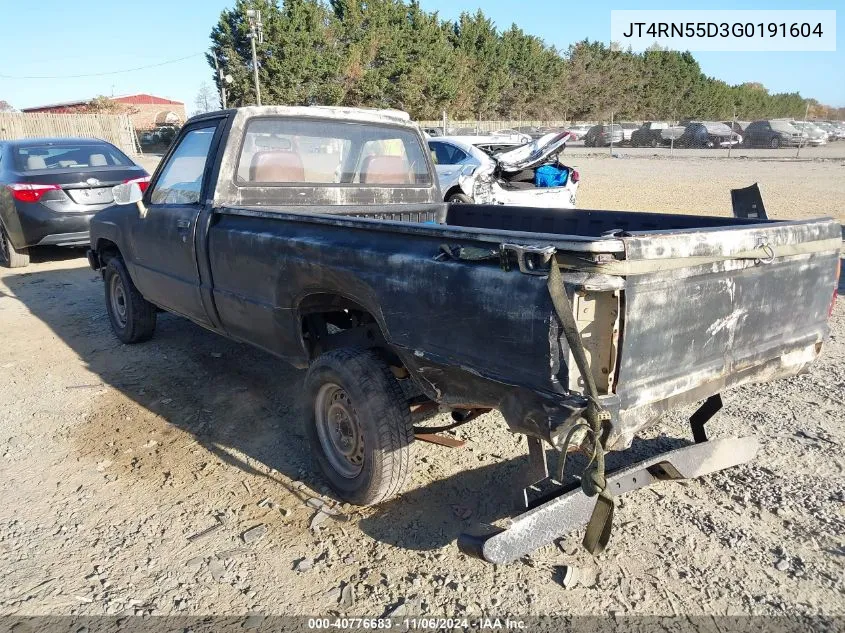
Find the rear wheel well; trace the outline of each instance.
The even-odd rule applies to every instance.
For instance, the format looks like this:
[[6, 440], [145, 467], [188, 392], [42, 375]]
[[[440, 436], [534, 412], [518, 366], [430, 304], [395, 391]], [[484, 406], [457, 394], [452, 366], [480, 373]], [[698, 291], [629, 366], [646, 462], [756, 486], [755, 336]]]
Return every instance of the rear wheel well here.
[[110, 260], [116, 257], [118, 258], [122, 258], [121, 252], [115, 243], [109, 240], [100, 238], [97, 242], [96, 249], [101, 265], [101, 268], [105, 268]]
[[415, 383], [405, 365], [387, 341], [378, 321], [372, 312], [356, 301], [341, 295], [330, 293], [316, 293], [303, 298], [298, 307], [301, 325], [301, 333], [303, 348], [307, 353], [309, 363], [327, 352], [342, 349], [373, 349], [389, 367], [394, 376], [398, 381], [408, 402], [413, 404], [428, 401], [423, 392]]
[[455, 194], [460, 194], [467, 195], [459, 185], [454, 185], [445, 193], [443, 197], [444, 201], [449, 199], [449, 197]]
[[325, 293], [320, 293], [306, 296], [298, 306], [301, 320], [301, 330], [304, 346], [312, 359], [329, 350], [348, 345], [338, 345], [336, 337], [342, 335], [349, 339], [354, 331], [361, 345], [369, 347], [386, 347], [386, 342], [377, 321], [369, 311], [358, 303], [340, 295]]

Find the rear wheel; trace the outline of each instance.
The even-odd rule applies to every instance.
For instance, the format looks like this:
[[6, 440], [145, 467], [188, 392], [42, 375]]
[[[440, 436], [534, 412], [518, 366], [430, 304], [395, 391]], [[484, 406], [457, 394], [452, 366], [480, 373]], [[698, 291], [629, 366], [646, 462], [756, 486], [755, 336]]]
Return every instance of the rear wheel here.
[[104, 271], [105, 293], [105, 300], [112, 328], [118, 339], [127, 344], [142, 342], [150, 339], [153, 335], [156, 323], [156, 307], [144, 299], [133, 283], [123, 262], [119, 257], [113, 257], [108, 263]]
[[358, 505], [374, 505], [398, 493], [404, 485], [410, 468], [413, 431], [410, 408], [402, 388], [389, 367], [375, 350], [337, 349], [319, 356], [312, 364], [305, 379], [306, 402], [309, 409], [306, 419], [306, 431], [316, 463], [332, 488], [342, 500]]
[[771, 139], [770, 143], [770, 147], [773, 149], [778, 149], [780, 146], [780, 138], [776, 136]]
[[30, 263], [29, 250], [26, 248], [16, 249], [12, 243], [4, 227], [0, 224], [0, 261], [5, 266], [9, 268], [16, 268], [25, 267]]
[[650, 146], [653, 148], [657, 148], [658, 146], [658, 141], [656, 138], [652, 137], [650, 142]]
[[470, 204], [474, 204], [474, 200], [465, 194], [464, 193], [456, 192], [457, 193], [452, 193], [447, 196], [446, 201], [448, 203]]

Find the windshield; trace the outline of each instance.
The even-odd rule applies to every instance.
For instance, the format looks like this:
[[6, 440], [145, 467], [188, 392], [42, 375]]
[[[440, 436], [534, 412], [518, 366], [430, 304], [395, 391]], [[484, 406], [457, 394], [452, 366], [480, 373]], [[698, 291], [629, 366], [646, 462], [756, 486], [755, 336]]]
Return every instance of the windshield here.
[[250, 121], [246, 129], [237, 172], [237, 181], [244, 183], [272, 182], [282, 183], [403, 185], [408, 184], [431, 184], [429, 169], [417, 134], [413, 130], [385, 125], [305, 119], [259, 118]]
[[14, 150], [15, 162], [18, 170], [22, 171], [51, 170], [71, 170], [80, 168], [125, 167], [132, 166], [133, 162], [115, 147], [105, 143], [90, 143], [85, 143], [40, 145], [36, 144], [19, 146]]

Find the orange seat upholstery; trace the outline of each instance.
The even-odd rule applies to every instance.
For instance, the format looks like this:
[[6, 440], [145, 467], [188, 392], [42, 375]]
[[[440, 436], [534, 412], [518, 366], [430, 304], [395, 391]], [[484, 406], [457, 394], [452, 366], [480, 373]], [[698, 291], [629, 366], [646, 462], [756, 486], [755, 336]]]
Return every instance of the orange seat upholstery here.
[[255, 182], [305, 182], [305, 173], [303, 163], [299, 155], [295, 152], [285, 151], [268, 150], [256, 152], [252, 158], [249, 171], [250, 181]]
[[410, 170], [404, 158], [400, 156], [378, 155], [375, 155], [365, 158], [362, 168], [360, 182], [367, 184], [411, 184]]

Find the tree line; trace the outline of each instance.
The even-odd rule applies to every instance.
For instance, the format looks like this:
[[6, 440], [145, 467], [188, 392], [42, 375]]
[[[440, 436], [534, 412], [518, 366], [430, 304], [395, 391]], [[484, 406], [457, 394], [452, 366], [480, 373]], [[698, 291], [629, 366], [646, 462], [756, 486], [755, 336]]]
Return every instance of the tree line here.
[[231, 77], [225, 85], [229, 107], [254, 104], [252, 55], [246, 9], [260, 9], [263, 26], [263, 42], [256, 44], [262, 100], [265, 104], [354, 106], [403, 109], [419, 120], [439, 118], [444, 109], [452, 119], [482, 119], [595, 120], [608, 118], [612, 112], [617, 119], [727, 119], [736, 114], [740, 120], [773, 117], [803, 117], [809, 104], [811, 117], [838, 118], [845, 116], [845, 108], [828, 108], [795, 92], [771, 94], [759, 83], [732, 85], [705, 75], [691, 53], [652, 49], [640, 54], [599, 43], [583, 40], [562, 51], [513, 25], [502, 31], [481, 11], [461, 14], [457, 21], [441, 20], [437, 13], [423, 11], [416, 0], [236, 0], [235, 7], [223, 11], [211, 34], [212, 47], [206, 58], [214, 70], [213, 76], [219, 92], [222, 73]]

